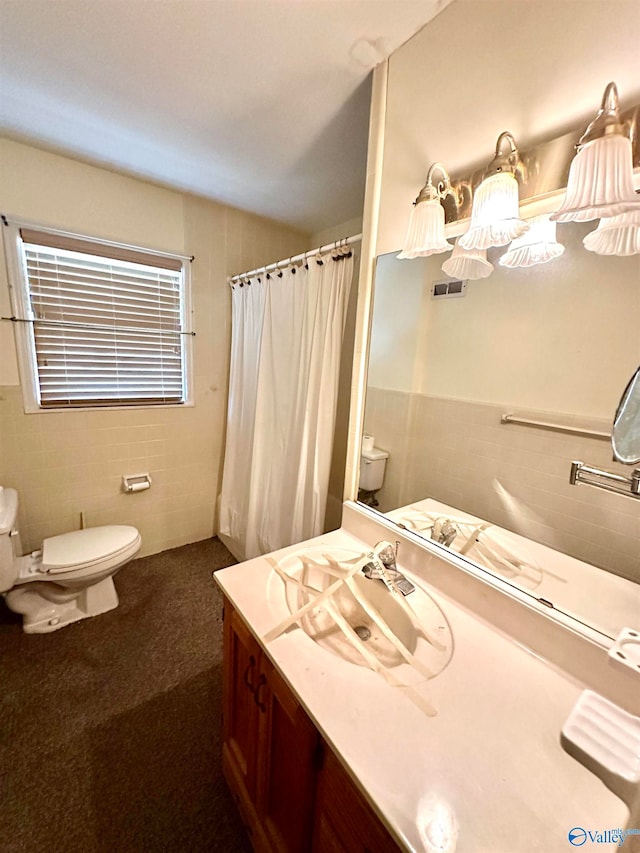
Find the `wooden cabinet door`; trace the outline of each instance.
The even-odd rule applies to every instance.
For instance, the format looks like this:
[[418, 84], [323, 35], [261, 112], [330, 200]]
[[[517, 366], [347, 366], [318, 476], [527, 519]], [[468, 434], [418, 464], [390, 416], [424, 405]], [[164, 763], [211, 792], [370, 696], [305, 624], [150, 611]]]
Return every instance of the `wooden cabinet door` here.
[[335, 755], [328, 747], [324, 746], [322, 768], [319, 773], [316, 800], [312, 853], [400, 853], [400, 849]]
[[257, 821], [254, 805], [257, 786], [256, 780], [258, 757], [258, 707], [253, 700], [260, 675], [261, 655], [260, 647], [232, 606], [226, 600], [223, 633], [224, 654], [223, 661], [223, 772], [255, 846]]
[[398, 853], [399, 849], [331, 750], [323, 744], [315, 727], [229, 602], [225, 601], [224, 634], [223, 771], [257, 853]]
[[311, 845], [319, 736], [314, 726], [281, 677], [267, 659], [263, 658], [263, 671], [266, 677], [264, 687], [260, 687], [256, 699], [260, 713], [259, 727], [260, 761], [258, 780], [257, 811], [264, 830], [273, 850], [279, 853], [308, 853]]

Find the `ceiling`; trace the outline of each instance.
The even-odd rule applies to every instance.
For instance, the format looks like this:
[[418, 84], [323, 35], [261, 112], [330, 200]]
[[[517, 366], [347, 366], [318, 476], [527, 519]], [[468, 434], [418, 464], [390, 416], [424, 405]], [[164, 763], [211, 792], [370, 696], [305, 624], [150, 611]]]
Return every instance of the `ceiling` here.
[[0, 128], [8, 136], [264, 215], [311, 233], [361, 215], [364, 190], [371, 69], [419, 30], [452, 0], [52, 0], [0, 0]]

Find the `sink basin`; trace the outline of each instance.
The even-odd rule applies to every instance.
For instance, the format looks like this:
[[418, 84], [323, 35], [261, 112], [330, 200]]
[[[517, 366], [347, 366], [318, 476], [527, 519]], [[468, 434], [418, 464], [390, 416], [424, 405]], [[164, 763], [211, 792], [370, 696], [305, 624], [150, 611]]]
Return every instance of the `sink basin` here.
[[[453, 650], [453, 640], [446, 617], [434, 599], [412, 577], [416, 590], [406, 597], [388, 589], [382, 581], [367, 579], [360, 571], [352, 572], [363, 562], [364, 552], [344, 549], [314, 548], [288, 555], [277, 563], [271, 576], [270, 600], [283, 598], [289, 615], [304, 610], [294, 622], [319, 646], [353, 664], [393, 672], [394, 681], [404, 684], [416, 684], [440, 673], [450, 660]], [[333, 591], [329, 595], [325, 592], [331, 587]]]

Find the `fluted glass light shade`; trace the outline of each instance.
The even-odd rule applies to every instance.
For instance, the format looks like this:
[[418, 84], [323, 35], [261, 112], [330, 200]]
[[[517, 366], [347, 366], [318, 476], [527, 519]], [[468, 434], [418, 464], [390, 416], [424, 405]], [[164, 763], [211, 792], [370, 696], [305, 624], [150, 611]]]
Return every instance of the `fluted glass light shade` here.
[[508, 250], [499, 260], [500, 265], [510, 268], [528, 267], [548, 262], [562, 255], [565, 247], [556, 241], [556, 223], [551, 221], [547, 215], [532, 218], [529, 222], [529, 230], [512, 242]]
[[[503, 132], [498, 139], [495, 156], [485, 173], [485, 177], [474, 193], [471, 220], [468, 231], [460, 238], [459, 243], [465, 249], [484, 249], [494, 246], [504, 246], [528, 230], [528, 224], [519, 217], [519, 188], [515, 173], [519, 160], [517, 148], [511, 134]], [[507, 153], [503, 151], [505, 144], [509, 146]]]
[[[450, 180], [447, 172], [441, 164], [435, 163], [430, 167], [425, 185], [414, 203], [411, 213], [404, 247], [397, 257], [401, 259], [409, 259], [426, 256], [452, 250], [452, 245], [446, 241], [444, 233], [445, 225], [445, 212], [440, 200], [451, 189]], [[437, 185], [433, 185], [433, 175], [436, 170], [441, 172], [443, 178]]]
[[452, 277], [467, 280], [472, 280], [486, 278], [491, 274], [494, 268], [492, 264], [486, 260], [486, 249], [473, 249], [467, 250], [462, 247], [460, 239], [456, 243], [451, 257], [444, 262], [441, 269], [448, 275]]
[[609, 255], [626, 256], [640, 253], [640, 208], [638, 209], [600, 220], [598, 227], [584, 237], [583, 242], [586, 249], [595, 253], [603, 255]]
[[571, 164], [566, 194], [560, 207], [550, 218], [561, 222], [590, 220], [615, 216], [634, 209], [640, 209], [640, 199], [634, 191], [633, 178], [632, 147], [627, 127], [620, 121], [618, 95], [615, 83], [611, 82], [606, 88], [600, 110], [577, 144], [577, 152]]

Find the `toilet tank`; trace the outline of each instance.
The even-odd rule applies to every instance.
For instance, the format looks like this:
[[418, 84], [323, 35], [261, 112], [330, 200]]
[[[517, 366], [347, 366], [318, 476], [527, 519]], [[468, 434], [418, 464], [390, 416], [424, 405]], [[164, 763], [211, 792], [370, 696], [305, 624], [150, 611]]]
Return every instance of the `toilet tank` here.
[[383, 483], [386, 464], [389, 454], [385, 451], [374, 447], [370, 450], [362, 451], [360, 459], [360, 470], [359, 489], [367, 491], [374, 491], [380, 489]]
[[12, 588], [15, 578], [15, 568], [14, 559], [17, 555], [14, 550], [18, 540], [16, 534], [12, 535], [17, 520], [18, 502], [17, 492], [13, 489], [0, 487], [0, 593]]

